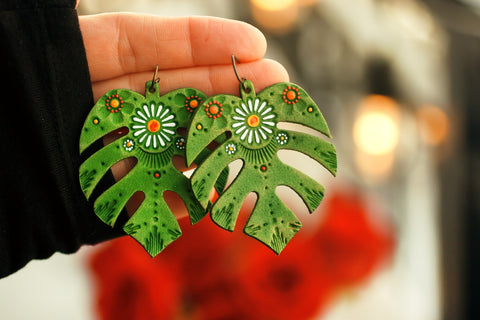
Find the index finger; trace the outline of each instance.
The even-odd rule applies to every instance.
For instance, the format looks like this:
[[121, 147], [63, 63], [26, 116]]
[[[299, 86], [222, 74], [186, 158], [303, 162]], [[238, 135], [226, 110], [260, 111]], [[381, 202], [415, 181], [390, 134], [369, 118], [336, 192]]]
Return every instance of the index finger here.
[[99, 81], [113, 78], [121, 75], [146, 71], [151, 71], [153, 66], [158, 64], [160, 70], [206, 65], [228, 64], [233, 53], [242, 62], [254, 61], [262, 58], [266, 50], [266, 40], [262, 33], [254, 27], [246, 23], [238, 21], [211, 17], [177, 17], [169, 18], [145, 15], [124, 14], [104, 14], [80, 17], [80, 25], [82, 32], [92, 81]]

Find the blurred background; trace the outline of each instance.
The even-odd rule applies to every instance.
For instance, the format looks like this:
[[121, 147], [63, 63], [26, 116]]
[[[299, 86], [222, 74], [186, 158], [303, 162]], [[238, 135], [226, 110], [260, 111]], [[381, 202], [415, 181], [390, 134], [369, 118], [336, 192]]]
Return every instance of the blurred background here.
[[326, 170], [306, 157], [285, 157], [285, 161], [301, 168], [327, 187], [326, 197], [317, 212], [309, 216], [299, 199], [288, 190], [278, 190], [307, 226], [291, 243], [277, 260], [237, 231], [233, 236], [211, 225], [206, 218], [197, 229], [182, 225], [185, 240], [168, 248], [153, 264], [136, 244], [124, 239], [93, 247], [85, 247], [73, 255], [57, 254], [47, 261], [34, 261], [18, 272], [0, 281], [0, 314], [2, 319], [330, 319], [480, 319], [480, 232], [480, 185], [475, 175], [480, 169], [480, 1], [476, 0], [198, 0], [82, 0], [79, 9], [80, 14], [120, 11], [142, 12], [165, 16], [208, 15], [236, 19], [251, 23], [264, 32], [268, 42], [267, 57], [280, 61], [287, 69], [293, 82], [305, 88], [317, 103], [329, 124], [338, 153], [339, 171], [337, 179], [330, 177]]

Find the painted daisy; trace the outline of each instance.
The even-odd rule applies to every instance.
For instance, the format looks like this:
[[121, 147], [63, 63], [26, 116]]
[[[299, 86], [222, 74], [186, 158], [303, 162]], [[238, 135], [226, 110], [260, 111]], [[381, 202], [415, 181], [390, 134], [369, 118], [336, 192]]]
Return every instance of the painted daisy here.
[[123, 148], [127, 151], [129, 152], [133, 150], [135, 145], [134, 141], [130, 139], [125, 139], [123, 142]]
[[153, 102], [150, 106], [146, 105], [143, 105], [143, 109], [136, 109], [136, 115], [132, 119], [133, 123], [132, 127], [133, 131], [133, 136], [138, 139], [138, 143], [147, 148], [157, 149], [160, 147], [165, 147], [167, 143], [171, 141], [176, 129], [177, 124], [174, 120], [175, 116], [168, 107], [164, 107], [161, 103], [157, 107]]
[[232, 155], [236, 152], [236, 148], [235, 144], [231, 143], [230, 143], [225, 146], [225, 150], [227, 154]]
[[288, 141], [288, 136], [287, 134], [282, 132], [282, 133], [277, 134], [277, 136], [275, 138], [277, 143], [281, 145], [285, 145]]
[[178, 137], [175, 141], [175, 145], [177, 149], [182, 150], [184, 150], [186, 146], [186, 141], [184, 137]]
[[276, 117], [271, 106], [267, 106], [267, 102], [262, 102], [257, 98], [253, 99], [248, 99], [246, 103], [242, 101], [239, 107], [235, 107], [232, 119], [234, 120], [232, 127], [234, 130], [234, 134], [240, 135], [240, 141], [245, 141], [249, 144], [255, 143], [259, 144], [263, 141], [268, 139], [268, 135], [272, 134], [276, 123], [274, 120]]

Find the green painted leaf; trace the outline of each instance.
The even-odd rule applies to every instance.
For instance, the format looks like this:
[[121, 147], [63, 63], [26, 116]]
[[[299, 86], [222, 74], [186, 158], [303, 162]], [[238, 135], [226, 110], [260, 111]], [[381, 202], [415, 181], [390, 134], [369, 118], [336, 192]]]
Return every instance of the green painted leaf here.
[[[337, 169], [336, 149], [330, 142], [314, 136], [298, 132], [278, 129], [277, 123], [282, 122], [296, 123], [315, 129], [330, 138], [330, 132], [323, 116], [317, 105], [300, 86], [290, 83], [277, 83], [256, 94], [253, 85], [250, 81], [244, 81], [247, 91], [240, 85], [241, 98], [229, 95], [216, 95], [207, 99], [194, 117], [188, 131], [186, 156], [188, 164], [194, 161], [207, 145], [222, 133], [230, 132], [232, 136], [217, 147], [200, 165], [191, 179], [193, 191], [204, 208], [210, 208], [212, 220], [222, 228], [233, 231], [244, 199], [251, 192], [255, 192], [258, 197], [256, 204], [243, 231], [262, 242], [279, 254], [301, 227], [301, 223], [295, 215], [278, 197], [275, 192], [276, 187], [283, 185], [292, 188], [303, 200], [309, 211], [313, 212], [321, 202], [325, 190], [323, 186], [306, 175], [280, 161], [277, 154], [279, 149], [289, 149], [304, 153], [322, 165], [335, 176]], [[241, 159], [243, 163], [242, 169], [230, 186], [226, 188], [214, 204], [209, 206], [209, 194], [225, 168], [236, 159]]]
[[152, 257], [157, 254], [182, 234], [177, 221], [163, 197], [166, 191], [172, 191], [179, 194], [189, 212], [192, 224], [197, 222], [206, 215], [206, 211], [195, 198], [190, 181], [173, 166], [172, 159], [175, 155], [185, 157], [186, 138], [179, 133], [178, 128], [187, 128], [194, 113], [206, 98], [202, 92], [191, 88], [177, 89], [160, 97], [158, 83], [146, 82], [146, 96], [127, 89], [111, 90], [98, 100], [85, 121], [80, 138], [80, 152], [84, 151], [96, 141], [112, 131], [127, 127], [129, 133], [98, 150], [81, 165], [79, 173], [81, 187], [87, 198], [90, 198], [95, 188], [106, 173], [117, 162], [132, 157], [138, 159], [135, 167], [125, 176], [105, 191], [95, 200], [94, 210], [101, 220], [111, 226], [115, 224], [124, 206], [134, 193], [139, 191], [144, 193], [145, 198], [137, 210], [124, 226], [124, 231], [138, 241]]

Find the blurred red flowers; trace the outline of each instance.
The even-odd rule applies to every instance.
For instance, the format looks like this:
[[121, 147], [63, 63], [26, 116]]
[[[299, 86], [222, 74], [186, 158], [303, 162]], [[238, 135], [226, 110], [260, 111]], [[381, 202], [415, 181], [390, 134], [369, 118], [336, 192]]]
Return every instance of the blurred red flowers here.
[[372, 216], [367, 208], [365, 201], [358, 193], [353, 192], [335, 193], [325, 201], [326, 211], [323, 222], [319, 227], [313, 239], [313, 251], [317, 252], [316, 256], [325, 271], [334, 283], [339, 286], [354, 285], [364, 281], [385, 258], [389, 257], [393, 249], [394, 242], [392, 230], [386, 222], [377, 220], [387, 217]]
[[363, 197], [359, 193], [342, 191], [333, 194], [322, 203], [321, 220], [315, 230], [301, 230], [279, 257], [261, 244], [243, 234], [239, 224], [234, 234], [221, 230], [208, 219], [204, 219], [194, 226], [189, 226], [187, 221], [181, 221], [184, 235], [153, 259], [132, 239], [128, 237], [112, 241], [102, 247], [92, 256], [91, 266], [98, 289], [96, 293], [99, 319], [174, 319], [215, 320], [254, 319], [271, 320], [310, 319], [324, 310], [340, 289], [355, 286], [368, 279], [381, 264], [391, 256], [394, 245], [393, 232], [388, 223], [379, 223], [378, 216], [372, 216]]
[[171, 319], [175, 312], [180, 306], [180, 288], [174, 267], [164, 263], [153, 263], [150, 257], [139, 250], [138, 244], [129, 237], [125, 237], [113, 241], [96, 253], [91, 261], [91, 267], [97, 287], [97, 307], [99, 318], [106, 320], [131, 319], [139, 320], [164, 319]]

